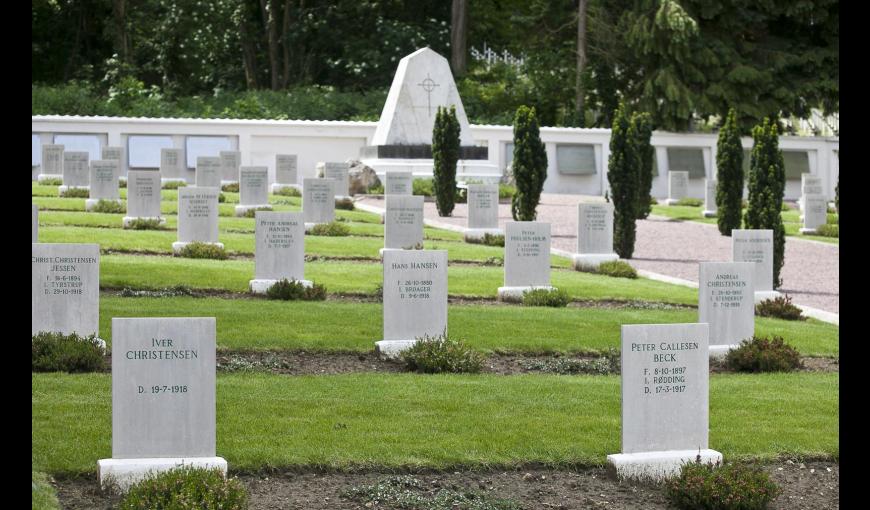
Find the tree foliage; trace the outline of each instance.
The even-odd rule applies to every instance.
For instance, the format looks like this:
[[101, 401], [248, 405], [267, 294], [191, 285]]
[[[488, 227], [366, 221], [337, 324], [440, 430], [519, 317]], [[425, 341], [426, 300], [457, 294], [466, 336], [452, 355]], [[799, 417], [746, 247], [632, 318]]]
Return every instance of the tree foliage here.
[[607, 176], [610, 186], [610, 197], [614, 205], [614, 250], [621, 258], [628, 259], [632, 258], [636, 236], [636, 220], [638, 213], [639, 164], [637, 155], [635, 125], [631, 122], [625, 106], [621, 104], [614, 114], [611, 128], [610, 151]]
[[536, 217], [536, 211], [547, 175], [547, 167], [548, 163], [545, 146], [540, 139], [539, 127], [534, 107], [521, 106], [516, 112], [513, 128], [513, 140], [514, 146], [512, 166], [512, 171], [516, 186], [516, 192], [512, 198], [512, 215], [515, 221], [534, 221]]
[[651, 192], [653, 177], [653, 159], [655, 155], [655, 150], [651, 143], [651, 137], [653, 129], [650, 113], [633, 113], [631, 120], [635, 137], [634, 146], [636, 153], [638, 169], [638, 188], [637, 219], [646, 219], [652, 210], [652, 199]]
[[732, 229], [739, 229], [741, 225], [744, 180], [743, 163], [743, 149], [735, 112], [732, 108], [728, 114], [725, 122], [718, 134], [716, 163], [717, 167], [717, 187], [716, 192], [717, 222], [720, 233], [726, 236], [731, 236]]
[[456, 114], [455, 106], [451, 105], [450, 109], [439, 106], [436, 115], [433, 131], [432, 142], [433, 164], [433, 187], [439, 216], [450, 216], [455, 206], [457, 164], [460, 150], [460, 127]]

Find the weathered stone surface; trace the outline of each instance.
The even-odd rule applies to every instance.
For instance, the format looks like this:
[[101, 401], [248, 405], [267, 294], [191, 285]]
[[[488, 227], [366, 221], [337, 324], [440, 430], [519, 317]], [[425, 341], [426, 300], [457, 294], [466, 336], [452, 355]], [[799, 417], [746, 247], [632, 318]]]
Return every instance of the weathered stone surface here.
[[688, 197], [689, 171], [668, 171], [668, 200], [665, 202], [669, 205], [672, 205], [681, 199]]
[[178, 189], [178, 243], [197, 242], [218, 243], [218, 197], [220, 189], [212, 187], [183, 187]]
[[297, 163], [298, 159], [296, 154], [278, 154], [276, 157], [276, 183], [281, 184], [297, 184], [298, 174], [298, 167]]
[[510, 222], [506, 223], [504, 269], [504, 287], [550, 286], [550, 224], [541, 222]]
[[220, 151], [219, 156], [221, 164], [221, 181], [224, 183], [228, 183], [239, 182], [240, 177], [239, 173], [241, 162], [241, 153], [238, 151]]
[[373, 169], [359, 161], [355, 160], [349, 163], [349, 171], [348, 175], [349, 183], [349, 195], [366, 194], [369, 188], [381, 185], [380, 180]]
[[413, 249], [422, 248], [423, 238], [424, 196], [402, 195], [391, 195], [386, 197], [386, 210], [384, 222], [385, 226], [385, 249]]
[[709, 323], [709, 342], [711, 354], [718, 355], [723, 349], [727, 352], [728, 347], [739, 345], [743, 340], [751, 338], [754, 334], [754, 284], [755, 264], [748, 262], [701, 262], [699, 270], [699, 323]]
[[335, 198], [339, 198], [348, 196], [349, 190], [349, 164], [345, 162], [320, 162], [316, 165], [317, 175], [322, 178], [334, 180], [336, 184], [334, 190]]
[[88, 152], [82, 151], [67, 151], [63, 153], [63, 186], [71, 188], [78, 187], [89, 187], [89, 157]]
[[818, 227], [827, 223], [827, 199], [822, 195], [806, 195], [803, 197], [804, 201], [803, 228], [800, 230], [805, 233], [810, 233], [815, 232]]
[[222, 161], [220, 157], [205, 157], [201, 156], [197, 157], [195, 179], [196, 186], [202, 188], [221, 188], [222, 172]]
[[385, 176], [384, 195], [413, 195], [413, 176], [411, 172], [386, 172]]
[[119, 162], [119, 167], [125, 163], [124, 158], [124, 147], [118, 146], [103, 146], [101, 150], [101, 160], [115, 160]]
[[444, 332], [447, 326], [447, 250], [396, 250], [384, 252], [383, 319], [384, 340], [413, 340], [424, 335], [437, 336]]
[[154, 218], [160, 216], [160, 205], [161, 177], [160, 172], [149, 170], [130, 170], [128, 173], [127, 184], [127, 217], [132, 218]]
[[183, 153], [183, 149], [179, 148], [161, 148], [160, 173], [163, 179], [181, 180], [186, 178], [186, 170], [184, 167], [185, 163]]
[[304, 220], [305, 224], [329, 223], [335, 220], [335, 181], [328, 179], [305, 178], [303, 181], [303, 206]]
[[84, 336], [99, 333], [99, 244], [66, 244], [32, 243], [32, 336], [41, 331], [68, 334], [75, 333]]
[[252, 167], [242, 166], [239, 171], [239, 181], [240, 205], [246, 206], [263, 205], [268, 205], [268, 167], [262, 166]]
[[255, 216], [256, 228], [255, 279], [262, 280], [279, 280], [285, 278], [289, 280], [304, 280], [304, 221], [302, 212], [279, 212], [257, 211]]
[[468, 220], [467, 227], [470, 229], [498, 229], [498, 223], [499, 188], [497, 184], [469, 184], [467, 188]]
[[755, 291], [773, 291], [773, 231], [769, 229], [733, 229], [732, 234], [732, 261], [737, 262], [748, 262], [753, 263], [755, 268], [753, 281]]
[[90, 199], [99, 200], [119, 200], [120, 196], [119, 189], [120, 165], [118, 160], [95, 160], [90, 162], [90, 188], [89, 195]]
[[64, 149], [64, 145], [58, 144], [45, 144], [41, 146], [41, 168], [40, 175], [59, 177], [63, 175]]

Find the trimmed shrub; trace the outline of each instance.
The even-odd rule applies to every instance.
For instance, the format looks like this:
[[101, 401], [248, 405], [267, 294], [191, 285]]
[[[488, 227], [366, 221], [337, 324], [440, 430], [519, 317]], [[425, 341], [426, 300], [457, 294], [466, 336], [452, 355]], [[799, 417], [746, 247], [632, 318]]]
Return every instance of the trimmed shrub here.
[[835, 224], [823, 224], [816, 228], [816, 235], [826, 237], [839, 238], [839, 226]]
[[226, 192], [238, 193], [239, 191], [239, 183], [229, 183], [221, 186], [221, 191]]
[[354, 201], [350, 198], [344, 198], [335, 200], [335, 209], [348, 210], [352, 211], [356, 209], [355, 208]]
[[624, 261], [618, 260], [607, 261], [600, 264], [596, 272], [605, 275], [615, 277], [634, 279], [638, 278], [637, 271], [631, 265]]
[[677, 206], [700, 207], [704, 205], [704, 201], [702, 199], [686, 197], [678, 200], [676, 204]]
[[505, 239], [504, 235], [496, 235], [488, 233], [485, 233], [483, 237], [474, 239], [469, 239], [468, 242], [474, 244], [481, 244], [491, 246], [504, 247], [505, 243]]
[[539, 127], [535, 108], [522, 105], [517, 110], [514, 118], [513, 131], [513, 158], [511, 169], [516, 187], [516, 191], [512, 198], [512, 216], [515, 221], [534, 221], [536, 217], [536, 210], [547, 174], [547, 167], [548, 163], [545, 146], [540, 139]]
[[292, 197], [300, 197], [302, 196], [301, 192], [297, 189], [292, 187], [284, 187], [276, 190], [273, 194], [276, 195]]
[[801, 309], [792, 304], [792, 299], [787, 295], [777, 297], [773, 299], [766, 299], [757, 304], [755, 312], [756, 316], [777, 318], [785, 320], [804, 320], [807, 318], [802, 315]]
[[214, 244], [200, 242], [196, 241], [188, 244], [182, 248], [178, 254], [178, 256], [187, 258], [208, 259], [225, 260], [228, 256], [225, 249]]
[[614, 250], [622, 259], [630, 259], [633, 253], [636, 237], [636, 219], [638, 215], [637, 208], [638, 203], [639, 167], [635, 145], [635, 126], [631, 125], [624, 105], [620, 104], [614, 115], [611, 131], [610, 152], [607, 175], [611, 190], [610, 197], [614, 205]]
[[181, 509], [218, 510], [243, 510], [248, 508], [248, 494], [243, 484], [234, 478], [226, 479], [219, 470], [186, 467], [182, 467], [151, 476], [131, 487], [120, 503], [119, 510], [170, 510]]
[[40, 332], [32, 337], [32, 372], [51, 372], [60, 371], [72, 373], [101, 371], [104, 367], [104, 352], [95, 334], [85, 337], [75, 334], [65, 335], [59, 332]]
[[433, 168], [433, 185], [437, 208], [439, 216], [446, 217], [451, 215], [455, 205], [456, 191], [456, 174], [460, 148], [460, 127], [456, 114], [455, 105], [451, 105], [449, 110], [445, 107], [439, 106], [436, 115], [432, 138]]
[[39, 183], [40, 185], [53, 186], [59, 186], [63, 184], [63, 182], [61, 178], [46, 178]]
[[743, 150], [735, 111], [732, 107], [728, 113], [718, 136], [716, 161], [717, 167], [717, 185], [716, 194], [717, 216], [717, 225], [721, 235], [730, 236], [733, 229], [740, 229], [741, 223], [744, 179], [743, 164]]
[[430, 197], [434, 195], [434, 184], [432, 179], [422, 178], [415, 178], [412, 182], [413, 195], [420, 195]]
[[784, 343], [783, 337], [775, 336], [771, 338], [753, 336], [751, 340], [744, 340], [739, 347], [731, 350], [727, 353], [725, 361], [727, 366], [734, 371], [743, 372], [787, 372], [800, 368], [802, 364], [799, 352], [789, 345]]
[[82, 188], [67, 188], [63, 193], [59, 193], [59, 196], [66, 198], [89, 198], [89, 190]]
[[188, 183], [181, 181], [169, 181], [167, 182], [162, 184], [162, 189], [167, 190], [172, 190], [177, 189], [181, 187], [186, 187]]
[[348, 236], [350, 233], [350, 227], [340, 222], [335, 221], [328, 223], [315, 224], [310, 230], [308, 234], [319, 236]]
[[317, 301], [326, 299], [326, 290], [324, 286], [312, 282], [312, 287], [304, 287], [300, 281], [292, 280], [282, 279], [267, 289], [266, 295], [268, 299], [279, 300], [294, 300]]
[[154, 218], [134, 218], [125, 228], [136, 230], [160, 230], [165, 229], [161, 223], [160, 219]]
[[651, 137], [653, 129], [651, 115], [645, 112], [632, 115], [631, 122], [634, 126], [635, 141], [634, 146], [636, 151], [639, 168], [639, 180], [637, 213], [637, 219], [646, 219], [652, 210], [651, 195], [651, 190], [653, 178], [653, 164], [656, 152], [651, 144]]
[[665, 491], [669, 501], [679, 509], [692, 510], [705, 509], [714, 510], [763, 510], [780, 494], [781, 490], [760, 467], [740, 464], [703, 464], [699, 462], [690, 462], [682, 466], [680, 475], [666, 482]]
[[92, 207], [91, 212], [104, 213], [109, 213], [113, 214], [122, 213], [126, 212], [126, 208], [124, 204], [117, 202], [113, 200], [107, 200], [101, 199]]
[[412, 347], [401, 352], [400, 359], [406, 366], [407, 370], [422, 373], [478, 373], [482, 368], [484, 360], [483, 355], [474, 350], [463, 341], [448, 337], [446, 330], [440, 335], [432, 337], [425, 335], [418, 340]]
[[523, 298], [522, 302], [524, 306], [536, 306], [559, 307], [566, 307], [570, 300], [567, 292], [561, 289], [532, 289], [523, 293]]

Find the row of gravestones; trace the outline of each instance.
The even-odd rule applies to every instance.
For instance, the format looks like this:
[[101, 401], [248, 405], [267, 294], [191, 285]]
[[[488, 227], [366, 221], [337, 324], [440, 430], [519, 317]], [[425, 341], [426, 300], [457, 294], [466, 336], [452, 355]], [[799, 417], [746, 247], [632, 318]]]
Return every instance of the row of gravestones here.
[[[801, 174], [801, 197], [798, 203], [802, 214], [800, 218], [804, 226], [799, 230], [803, 234], [816, 234], [819, 226], [824, 225], [827, 221], [827, 212], [828, 202], [822, 190], [821, 178], [810, 174]], [[689, 172], [683, 171], [668, 171], [668, 198], [665, 202], [666, 205], [675, 205], [682, 199], [688, 197]], [[705, 195], [703, 217], [715, 217], [717, 213], [716, 197], [717, 181], [713, 179], [705, 179]]]

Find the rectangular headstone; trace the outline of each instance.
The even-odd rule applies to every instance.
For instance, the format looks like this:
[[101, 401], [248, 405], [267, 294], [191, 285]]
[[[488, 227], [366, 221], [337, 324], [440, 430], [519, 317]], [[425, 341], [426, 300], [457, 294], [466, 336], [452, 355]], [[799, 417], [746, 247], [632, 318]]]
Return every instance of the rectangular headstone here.
[[268, 204], [268, 167], [262, 166], [251, 167], [243, 166], [239, 171], [240, 205], [244, 206], [251, 205], [261, 205]]
[[90, 188], [89, 197], [92, 199], [116, 200], [120, 198], [119, 189], [120, 165], [120, 160], [95, 160], [90, 162]]
[[406, 196], [398, 195], [386, 196], [386, 211], [384, 219], [385, 229], [385, 248], [392, 249], [415, 249], [418, 245], [422, 246], [423, 236], [424, 197], [410, 195]]
[[349, 196], [349, 164], [345, 162], [325, 162], [323, 168], [324, 179], [332, 179], [336, 181], [335, 192], [336, 196]]
[[241, 161], [241, 155], [239, 151], [220, 151], [219, 155], [222, 169], [221, 174], [221, 179], [225, 181], [239, 182], [239, 172]]
[[197, 187], [221, 188], [222, 165], [220, 157], [203, 157], [201, 156], [197, 158], [195, 178], [195, 183]]
[[669, 171], [668, 174], [668, 199], [677, 200], [688, 197], [689, 172], [687, 171]]
[[579, 254], [613, 254], [613, 240], [614, 208], [612, 203], [578, 203], [578, 240], [577, 249]]
[[127, 217], [155, 218], [160, 216], [161, 194], [161, 179], [160, 172], [149, 170], [130, 170], [128, 173], [127, 184]]
[[183, 153], [183, 149], [179, 148], [162, 148], [160, 155], [160, 170], [161, 178], [174, 179], [180, 179], [185, 178], [185, 173]]
[[705, 212], [708, 212], [712, 213], [717, 212], [716, 194], [717, 186], [717, 181], [713, 179], [705, 179], [705, 199], [704, 206]]
[[99, 244], [61, 244], [33, 243], [32, 248], [32, 335], [41, 332], [60, 332], [64, 334], [76, 333], [85, 336], [98, 333], [99, 327]]
[[32, 243], [38, 242], [38, 207], [34, 204], [32, 204]]
[[818, 227], [827, 223], [827, 208], [828, 200], [822, 195], [807, 195], [803, 197], [804, 199], [804, 210], [803, 229], [817, 229]]
[[709, 323], [709, 344], [711, 348], [718, 346], [739, 345], [743, 340], [750, 339], [754, 333], [754, 284], [755, 264], [747, 262], [701, 262], [699, 272], [699, 323]]
[[504, 283], [505, 287], [550, 286], [550, 259], [551, 227], [549, 223], [537, 222], [510, 222], [506, 222], [504, 269], [505, 278]]
[[413, 195], [413, 176], [411, 172], [397, 172], [387, 171], [385, 175], [384, 195]]
[[821, 177], [809, 174], [801, 174], [801, 194], [804, 195], [823, 194], [822, 183]]
[[384, 252], [383, 267], [383, 321], [384, 340], [413, 340], [424, 335], [435, 336], [445, 332], [447, 325], [447, 250], [397, 250]]
[[469, 184], [467, 189], [468, 222], [467, 226], [471, 229], [497, 229], [498, 227], [499, 188], [497, 184]]
[[117, 160], [115, 161], [123, 162], [124, 147], [119, 146], [103, 146], [101, 150], [101, 159], [104, 160]]
[[112, 318], [112, 458], [119, 459], [182, 457], [214, 457], [216, 446], [216, 318], [185, 318]]
[[662, 324], [658, 325], [623, 325], [621, 329], [621, 369], [622, 453], [631, 453], [707, 449], [709, 425], [709, 379], [708, 324]]
[[305, 178], [303, 181], [303, 210], [305, 223], [328, 223], [334, 221], [335, 217], [335, 181], [328, 179], [323, 179]]
[[89, 186], [89, 156], [87, 151], [67, 151], [63, 153], [63, 185], [70, 187], [85, 187]]
[[257, 211], [255, 218], [256, 227], [255, 278], [265, 280], [293, 279], [298, 280], [304, 280], [304, 224], [302, 212], [279, 212]]
[[276, 157], [276, 182], [280, 184], [297, 184], [297, 155], [293, 154], [278, 154]]
[[732, 261], [737, 262], [749, 262], [754, 263], [755, 270], [753, 280], [755, 292], [773, 290], [773, 231], [769, 229], [734, 229], [731, 236], [732, 240]]
[[178, 242], [203, 242], [214, 243], [218, 242], [218, 197], [221, 191], [217, 188], [207, 187], [183, 187], [178, 189]]
[[41, 173], [47, 175], [57, 175], [59, 176], [63, 174], [64, 149], [64, 145], [56, 144], [47, 144], [42, 145], [41, 162]]

